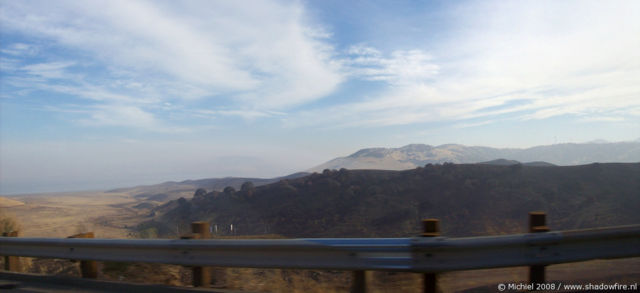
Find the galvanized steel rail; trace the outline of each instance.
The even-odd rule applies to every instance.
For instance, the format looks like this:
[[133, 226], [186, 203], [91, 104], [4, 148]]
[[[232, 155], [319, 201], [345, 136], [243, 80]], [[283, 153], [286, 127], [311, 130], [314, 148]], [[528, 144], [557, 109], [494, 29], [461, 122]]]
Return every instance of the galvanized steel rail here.
[[634, 257], [640, 256], [640, 225], [625, 226], [571, 231], [562, 231], [486, 237], [458, 238], [435, 237], [409, 238], [333, 238], [266, 240], [182, 240], [86, 239], [22, 238], [0, 237], [0, 255], [108, 261], [160, 263], [195, 266], [315, 269], [366, 270], [386, 270], [416, 272], [436, 272], [544, 264], [554, 264], [589, 260]]

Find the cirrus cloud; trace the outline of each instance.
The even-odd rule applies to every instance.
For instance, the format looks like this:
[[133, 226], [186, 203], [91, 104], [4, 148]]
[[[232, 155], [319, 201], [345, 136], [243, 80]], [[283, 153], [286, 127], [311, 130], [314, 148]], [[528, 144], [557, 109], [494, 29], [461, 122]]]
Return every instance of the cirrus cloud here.
[[[74, 96], [89, 104], [88, 109], [112, 107], [126, 99], [131, 107], [135, 107], [152, 116], [160, 116], [147, 101], [155, 100], [157, 104], [179, 100], [198, 101], [211, 105], [218, 103], [256, 111], [285, 109], [322, 98], [332, 92], [344, 79], [339, 63], [334, 60], [334, 51], [321, 27], [309, 21], [301, 4], [297, 2], [252, 1], [251, 5], [229, 2], [193, 1], [178, 4], [170, 1], [49, 1], [3, 2], [0, 17], [4, 31], [17, 37], [15, 41], [5, 37], [2, 43], [10, 43], [1, 51], [13, 58], [12, 67], [22, 70], [6, 70], [4, 83], [13, 86], [15, 91], [38, 88]], [[46, 60], [35, 64], [26, 54], [35, 50], [43, 52], [40, 57]], [[26, 46], [21, 38], [31, 38], [39, 41]], [[133, 123], [144, 121], [124, 119]]]
[[505, 3], [501, 1], [469, 1], [449, 12], [453, 24], [449, 37], [429, 51], [417, 47], [409, 50], [395, 51], [386, 56], [376, 48], [360, 45], [352, 46], [348, 52], [352, 76], [368, 80], [386, 82], [388, 86], [360, 100], [302, 112], [285, 122], [290, 126], [313, 125], [318, 121], [331, 127], [370, 127], [417, 124], [440, 121], [449, 122], [471, 120], [465, 125], [480, 125], [507, 120], [535, 120], [567, 115], [576, 117], [578, 121], [589, 121], [588, 116], [600, 117], [611, 116], [614, 112], [619, 119], [607, 119], [602, 121], [638, 120], [640, 105], [640, 21], [633, 13], [640, 9], [638, 2], [620, 1], [615, 4], [598, 1], [561, 2], [553, 1], [530, 1]]

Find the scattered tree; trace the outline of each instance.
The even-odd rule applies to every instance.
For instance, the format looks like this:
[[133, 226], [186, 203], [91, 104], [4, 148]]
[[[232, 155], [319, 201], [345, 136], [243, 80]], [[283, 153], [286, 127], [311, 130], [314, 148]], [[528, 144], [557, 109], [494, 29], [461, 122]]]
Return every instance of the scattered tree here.
[[10, 232], [15, 231], [19, 231], [21, 230], [21, 226], [13, 216], [6, 213], [1, 210], [0, 211], [0, 233]]
[[150, 227], [139, 232], [138, 237], [139, 235], [139, 238], [147, 239], [156, 238], [158, 237], [158, 229], [154, 227]]
[[255, 187], [253, 183], [249, 181], [245, 182], [241, 185], [241, 191], [248, 192], [254, 190]]
[[202, 188], [199, 188], [195, 191], [194, 196], [194, 197], [198, 198], [199, 197], [203, 197], [205, 196], [207, 192], [206, 190]]

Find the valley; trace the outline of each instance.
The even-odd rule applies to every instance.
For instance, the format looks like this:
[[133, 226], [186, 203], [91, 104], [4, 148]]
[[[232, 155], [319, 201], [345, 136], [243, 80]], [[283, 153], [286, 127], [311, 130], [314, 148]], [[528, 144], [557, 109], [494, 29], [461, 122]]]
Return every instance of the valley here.
[[3, 208], [4, 212], [14, 217], [22, 227], [20, 236], [27, 237], [65, 237], [82, 232], [93, 231], [97, 237], [106, 238], [127, 238], [131, 231], [126, 227], [132, 227], [144, 219], [148, 212], [133, 208], [139, 201], [132, 195], [124, 193], [107, 193], [96, 191], [92, 192], [78, 192], [43, 194], [37, 194], [13, 196], [12, 199], [22, 201], [24, 205]]

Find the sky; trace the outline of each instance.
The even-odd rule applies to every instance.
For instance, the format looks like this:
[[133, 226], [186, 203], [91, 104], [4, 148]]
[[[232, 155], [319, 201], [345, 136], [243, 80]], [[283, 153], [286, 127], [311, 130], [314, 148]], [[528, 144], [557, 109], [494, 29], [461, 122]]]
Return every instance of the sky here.
[[18, 1], [0, 0], [0, 194], [101, 189], [191, 179], [231, 176], [275, 177], [305, 170], [339, 156], [345, 156], [365, 147], [397, 147], [412, 143], [436, 145], [452, 143], [498, 147], [523, 147], [590, 140], [629, 141], [640, 138], [640, 1], [284, 1], [266, 0], [236, 1]]

